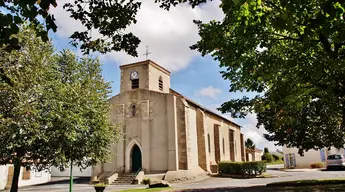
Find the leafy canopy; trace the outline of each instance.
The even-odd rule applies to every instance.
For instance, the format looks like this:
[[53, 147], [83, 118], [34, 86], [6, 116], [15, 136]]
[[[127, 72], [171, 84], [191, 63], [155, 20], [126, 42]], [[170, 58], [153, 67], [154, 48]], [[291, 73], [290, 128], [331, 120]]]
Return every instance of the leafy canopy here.
[[40, 170], [54, 166], [62, 168], [71, 160], [80, 167], [90, 166], [102, 161], [106, 161], [110, 154], [109, 146], [118, 139], [118, 130], [109, 120], [109, 106], [106, 101], [109, 90], [109, 84], [102, 79], [99, 60], [86, 57], [79, 59], [71, 51], [64, 51], [58, 54], [54, 54], [54, 49], [50, 42], [44, 42], [38, 38], [30, 27], [23, 27], [16, 37], [19, 41], [20, 50], [10, 52], [0, 49], [0, 68], [9, 80], [0, 82], [0, 164], [8, 164], [12, 163], [16, 166], [34, 167]]
[[[60, 4], [55, 0], [0, 0], [0, 46], [7, 45], [7, 50], [19, 49], [18, 39], [11, 35], [19, 33], [19, 26], [26, 21], [36, 26], [40, 24], [44, 25], [44, 29], [40, 28], [36, 28], [36, 32], [44, 41], [48, 41], [48, 31], [56, 32], [58, 29], [54, 16], [51, 11], [50, 7], [62, 6], [70, 15], [70, 17], [82, 23], [84, 29], [80, 31], [76, 31], [70, 36], [72, 45], [81, 47], [82, 52], [87, 54], [91, 51], [98, 51], [102, 53], [113, 51], [123, 51], [132, 56], [137, 56], [136, 49], [140, 42], [139, 38], [132, 33], [124, 30], [130, 25], [136, 23], [136, 15], [140, 8], [141, 4], [141, 0], [81, 0], [69, 1]], [[179, 3], [188, 3], [194, 7], [208, 0], [153, 0], [168, 11], [171, 6], [175, 6]], [[92, 36], [92, 33], [99, 32], [99, 37]]]
[[247, 149], [251, 149], [254, 150], [256, 146], [255, 145], [253, 141], [249, 138], [245, 141], [245, 146]]
[[244, 117], [249, 113], [257, 113], [258, 122], [257, 127], [264, 126], [268, 133], [264, 136], [270, 141], [276, 141], [278, 145], [286, 145], [290, 147], [297, 147], [303, 150], [315, 149], [333, 146], [340, 148], [344, 147], [345, 131], [344, 119], [345, 115], [345, 34], [344, 1], [300, 0], [230, 0], [222, 2], [221, 7], [225, 15], [224, 20], [219, 22], [214, 21], [204, 24], [199, 21], [194, 21], [198, 25], [201, 40], [190, 48], [200, 51], [202, 55], [211, 54], [225, 69], [222, 73], [223, 77], [231, 82], [230, 92], [243, 91], [257, 92], [257, 96], [251, 98], [245, 97], [231, 100], [223, 104], [219, 109], [224, 113], [229, 112], [234, 117]]

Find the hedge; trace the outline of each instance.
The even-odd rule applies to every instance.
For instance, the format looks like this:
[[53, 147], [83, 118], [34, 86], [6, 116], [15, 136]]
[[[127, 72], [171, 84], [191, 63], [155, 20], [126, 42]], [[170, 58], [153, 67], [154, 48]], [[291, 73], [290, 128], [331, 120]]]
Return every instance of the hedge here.
[[274, 162], [274, 156], [273, 158], [272, 154], [268, 153], [264, 153], [262, 156], [262, 160], [264, 160], [268, 163]]
[[264, 161], [243, 162], [237, 162], [221, 161], [223, 162], [219, 162], [219, 174], [223, 174], [240, 175], [244, 175], [253, 176], [260, 175], [264, 172], [266, 171], [266, 162]]

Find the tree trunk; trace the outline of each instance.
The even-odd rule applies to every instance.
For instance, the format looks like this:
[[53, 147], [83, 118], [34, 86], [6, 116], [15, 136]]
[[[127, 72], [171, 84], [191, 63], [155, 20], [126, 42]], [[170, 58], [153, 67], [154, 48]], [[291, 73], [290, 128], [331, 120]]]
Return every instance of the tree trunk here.
[[20, 172], [21, 168], [20, 163], [16, 162], [14, 164], [14, 170], [12, 183], [10, 192], [17, 192], [18, 190], [18, 182], [20, 174]]

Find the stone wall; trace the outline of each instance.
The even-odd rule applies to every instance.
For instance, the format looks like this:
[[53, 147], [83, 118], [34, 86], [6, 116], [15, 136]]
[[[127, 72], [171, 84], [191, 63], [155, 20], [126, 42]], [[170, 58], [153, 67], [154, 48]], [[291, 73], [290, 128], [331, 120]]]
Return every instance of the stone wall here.
[[197, 122], [197, 135], [198, 153], [198, 161], [199, 165], [203, 170], [207, 171], [207, 166], [206, 145], [206, 141], [205, 136], [206, 138], [205, 129], [205, 124], [204, 119], [205, 121], [205, 115], [203, 111], [199, 109], [197, 109], [196, 120], [197, 118], [196, 124]]
[[219, 133], [219, 125], [215, 124], [214, 125], [214, 142], [215, 150], [214, 148], [215, 152], [215, 160], [217, 164], [219, 163], [220, 159], [220, 148]]
[[187, 137], [187, 158], [188, 168], [189, 170], [195, 168], [193, 167], [198, 167], [198, 152], [197, 133], [197, 121], [196, 123], [197, 117], [196, 118], [197, 109], [193, 106], [189, 105], [189, 108], [187, 108], [188, 112], [186, 128], [187, 130], [186, 139]]
[[186, 103], [182, 98], [178, 98], [176, 103], [177, 105], [178, 133], [178, 163], [179, 161], [178, 166], [180, 170], [186, 170], [188, 169], [187, 160], [187, 145], [186, 126]]
[[234, 132], [233, 130], [229, 130], [229, 138], [230, 142], [229, 143], [230, 147], [229, 145], [230, 151], [230, 159], [231, 161], [235, 161], [235, 148], [234, 144], [235, 146], [234, 141]]
[[[114, 154], [109, 162], [96, 166], [93, 172], [93, 176], [102, 172], [111, 172], [124, 167], [126, 171], [130, 171], [131, 167], [131, 150], [134, 143], [139, 146], [142, 154], [142, 169], [149, 173], [165, 172], [169, 170], [178, 170], [177, 160], [178, 154], [177, 133], [178, 123], [181, 128], [181, 121], [177, 122], [177, 114], [182, 112], [175, 107], [176, 100], [174, 95], [151, 91], [144, 89], [137, 89], [132, 91], [127, 91], [111, 98], [109, 102], [112, 106], [111, 115], [111, 119], [114, 124], [119, 125], [122, 134], [119, 141], [115, 145], [111, 146], [111, 152]], [[136, 112], [133, 117], [131, 110], [133, 105], [135, 105]]]
[[244, 163], [246, 159], [245, 157], [245, 153], [244, 140], [242, 132], [240, 135], [240, 140], [241, 154], [241, 159]]

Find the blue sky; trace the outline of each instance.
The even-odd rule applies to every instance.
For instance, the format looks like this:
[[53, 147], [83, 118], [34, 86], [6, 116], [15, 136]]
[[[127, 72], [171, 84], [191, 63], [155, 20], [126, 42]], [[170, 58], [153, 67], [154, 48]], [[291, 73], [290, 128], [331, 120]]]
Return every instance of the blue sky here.
[[[219, 1], [216, 0], [195, 9], [187, 5], [181, 5], [168, 12], [161, 9], [152, 1], [144, 1], [142, 7], [137, 16], [137, 24], [130, 26], [127, 31], [131, 31], [140, 38], [142, 42], [139, 46], [138, 51], [139, 57], [135, 58], [129, 56], [123, 52], [100, 55], [103, 66], [102, 65], [104, 79], [112, 82], [112, 95], [119, 93], [119, 88], [120, 73], [119, 66], [125, 64], [141, 61], [145, 59], [146, 44], [151, 52], [150, 59], [166, 68], [172, 72], [171, 81], [171, 87], [178, 92], [214, 111], [224, 102], [232, 98], [238, 98], [245, 95], [250, 97], [255, 95], [252, 93], [228, 93], [230, 82], [223, 79], [220, 73], [221, 70], [218, 63], [210, 56], [201, 57], [199, 52], [190, 50], [189, 46], [197, 42], [199, 38], [196, 27], [191, 20], [197, 19], [207, 22], [211, 20], [222, 20], [223, 14], [219, 8]], [[74, 31], [84, 29], [81, 25], [75, 21], [70, 19], [66, 12], [60, 6], [52, 11], [57, 19], [58, 33], [50, 35], [57, 49], [71, 48], [69, 44], [68, 36]], [[257, 129], [255, 126], [257, 121], [255, 114], [249, 114], [246, 119], [232, 119], [237, 123], [243, 126], [242, 131], [246, 137], [251, 137], [259, 148], [268, 147], [272, 150], [277, 148], [271, 143], [264, 139], [262, 135], [265, 131], [263, 128]], [[61, 0], [61, 4], [72, 0]], [[73, 49], [77, 54], [81, 54], [77, 49]], [[93, 32], [97, 37], [97, 31]], [[227, 113], [225, 117], [230, 117]]]

